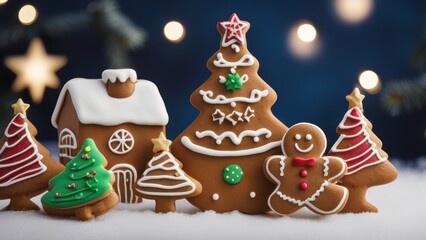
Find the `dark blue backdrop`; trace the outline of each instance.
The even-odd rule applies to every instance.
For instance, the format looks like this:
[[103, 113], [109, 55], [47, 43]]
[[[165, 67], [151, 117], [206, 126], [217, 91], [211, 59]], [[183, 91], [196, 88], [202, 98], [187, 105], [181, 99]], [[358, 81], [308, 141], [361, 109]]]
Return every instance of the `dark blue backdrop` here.
[[[278, 92], [279, 98], [273, 108], [275, 115], [288, 126], [301, 121], [313, 122], [323, 128], [329, 139], [329, 147], [337, 138], [335, 128], [348, 108], [345, 97], [356, 84], [359, 72], [365, 69], [372, 69], [378, 73], [384, 84], [394, 79], [411, 78], [419, 75], [420, 71], [412, 66], [412, 57], [425, 31], [426, 1], [416, 0], [376, 1], [372, 15], [359, 25], [345, 25], [335, 15], [330, 1], [231, 1], [227, 0], [205, 1], [158, 1], [119, 1], [120, 7], [131, 19], [148, 32], [149, 38], [145, 47], [131, 54], [132, 61], [139, 78], [149, 79], [157, 84], [168, 108], [170, 122], [167, 128], [169, 138], [173, 139], [195, 118], [199, 111], [189, 104], [189, 95], [211, 75], [205, 62], [219, 48], [220, 38], [216, 28], [216, 22], [228, 19], [231, 13], [236, 12], [240, 18], [252, 24], [247, 36], [249, 50], [260, 62], [259, 75]], [[374, 132], [384, 141], [384, 150], [394, 157], [411, 159], [426, 154], [425, 130], [426, 126], [426, 110], [410, 112], [394, 119], [379, 107], [379, 95], [367, 95], [364, 103], [365, 113], [374, 126]], [[89, 27], [72, 34], [42, 38], [49, 54], [67, 55], [69, 63], [57, 73], [63, 84], [68, 80], [75, 77], [100, 78], [102, 71], [108, 67], [100, 37]], [[316, 26], [321, 42], [321, 51], [315, 58], [305, 61], [299, 60], [291, 55], [286, 44], [287, 35], [291, 27], [301, 19], [308, 19]], [[33, 103], [28, 116], [39, 129], [39, 140], [54, 140], [57, 135], [49, 120], [60, 90], [48, 89], [40, 106]], [[69, 0], [55, 1], [33, 1], [40, 14], [39, 21], [54, 15], [85, 9], [89, 2]], [[2, 89], [1, 105], [9, 105], [19, 97], [30, 103], [28, 92], [14, 94], [3, 89], [9, 89], [16, 76], [0, 63], [0, 85]], [[163, 26], [170, 20], [179, 20], [187, 30], [185, 39], [179, 44], [170, 43], [163, 36]], [[10, 0], [6, 5], [0, 7], [0, 26], [10, 26], [17, 23], [16, 12], [26, 2]], [[9, 55], [24, 54], [29, 42], [22, 42], [0, 50], [0, 60]], [[3, 124], [9, 120], [11, 116], [2, 112]]]

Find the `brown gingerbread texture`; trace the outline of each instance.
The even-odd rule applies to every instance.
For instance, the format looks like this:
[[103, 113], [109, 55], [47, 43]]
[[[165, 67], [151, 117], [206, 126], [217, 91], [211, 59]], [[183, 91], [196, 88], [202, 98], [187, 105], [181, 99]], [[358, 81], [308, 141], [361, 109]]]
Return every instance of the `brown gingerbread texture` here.
[[338, 182], [349, 190], [349, 198], [345, 208], [340, 212], [345, 213], [379, 212], [377, 207], [367, 201], [366, 196], [367, 191], [370, 187], [389, 183], [395, 180], [398, 175], [396, 168], [389, 162], [387, 153], [382, 150], [382, 141], [372, 132], [372, 124], [364, 115], [362, 101], [365, 96], [361, 94], [358, 88], [355, 88], [350, 95], [345, 96], [349, 104], [348, 110], [336, 130], [340, 137], [334, 144], [329, 153], [330, 156], [336, 156], [344, 159], [348, 167], [346, 175]]
[[74, 158], [79, 150], [77, 146], [81, 146], [86, 138], [92, 138], [96, 143], [99, 149], [109, 162], [107, 167], [114, 173], [116, 180], [114, 184], [114, 188], [122, 203], [137, 203], [143, 200], [134, 193], [133, 185], [143, 171], [147, 162], [152, 156], [152, 146], [151, 139], [157, 137], [161, 132], [165, 132], [165, 126], [169, 120], [165, 105], [158, 89], [154, 83], [147, 80], [137, 79], [137, 73], [132, 69], [109, 69], [102, 72], [102, 79], [89, 79], [77, 78], [69, 80], [62, 89], [52, 116], [52, 124], [58, 131], [59, 160], [64, 164]]
[[141, 177], [135, 184], [136, 193], [142, 197], [148, 199], [153, 199], [156, 203], [155, 212], [160, 213], [175, 212], [176, 208], [175, 201], [179, 199], [192, 197], [201, 193], [202, 187], [199, 182], [184, 172], [182, 168], [183, 164], [170, 153], [170, 147], [171, 141], [167, 139], [162, 132], [159, 137], [152, 140], [154, 146], [153, 148], [154, 156], [147, 164], [147, 166]]
[[64, 166], [52, 158], [50, 152], [41, 144], [35, 138], [38, 132], [36, 128], [28, 119], [26, 115], [29, 104], [24, 103], [20, 98], [12, 107], [14, 111], [14, 116], [6, 128], [4, 135], [0, 141], [0, 199], [10, 199], [10, 203], [4, 210], [39, 210], [39, 208], [35, 203], [31, 201], [31, 198], [47, 190], [49, 180], [63, 169]]
[[342, 210], [346, 203], [349, 195], [347, 189], [335, 183], [344, 176], [347, 168], [345, 162], [341, 158], [328, 156], [323, 156], [326, 148], [327, 142], [324, 132], [318, 126], [308, 123], [298, 123], [289, 128], [282, 140], [282, 149], [283, 155], [277, 155], [269, 157], [265, 160], [264, 171], [265, 175], [277, 186], [268, 199], [268, 203], [272, 211], [281, 215], [290, 214], [295, 212], [304, 207], [306, 207], [317, 214], [328, 215], [336, 213]]
[[246, 34], [250, 26], [248, 22], [240, 20], [236, 14], [232, 14], [228, 21], [222, 21], [217, 24], [217, 29], [221, 35], [220, 49], [208, 60], [207, 65], [212, 74], [191, 96], [190, 101], [200, 112], [196, 119], [174, 140], [171, 146], [172, 153], [183, 162], [186, 172], [201, 183], [203, 190], [201, 194], [188, 199], [190, 203], [202, 210], [213, 210], [217, 212], [226, 212], [236, 210], [247, 213], [254, 214], [263, 213], [269, 211], [267, 199], [274, 186], [263, 174], [263, 162], [266, 157], [280, 153], [280, 140], [288, 128], [272, 114], [271, 108], [277, 99], [277, 95], [273, 89], [264, 82], [258, 74], [259, 62], [247, 49]]
[[74, 217], [78, 220], [83, 221], [89, 220], [107, 212], [118, 204], [119, 198], [112, 185], [115, 180], [113, 173], [105, 168], [108, 163], [104, 156], [99, 152], [93, 139], [88, 138], [84, 142], [81, 150], [74, 159], [71, 160], [63, 171], [49, 181], [49, 192], [43, 195], [41, 199], [44, 211], [49, 215], [54, 215], [68, 217]]

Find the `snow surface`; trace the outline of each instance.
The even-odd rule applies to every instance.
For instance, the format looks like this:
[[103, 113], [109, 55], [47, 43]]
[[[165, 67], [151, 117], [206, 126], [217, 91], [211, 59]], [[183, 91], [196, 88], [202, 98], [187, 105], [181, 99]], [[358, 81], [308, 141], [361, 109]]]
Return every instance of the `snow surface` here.
[[[74, 239], [182, 239], [278, 239], [282, 240], [293, 239], [426, 239], [426, 158], [423, 163], [418, 165], [416, 170], [397, 164], [399, 175], [398, 179], [391, 184], [371, 188], [368, 194], [368, 199], [379, 208], [379, 214], [343, 214], [328, 216], [320, 216], [307, 211], [300, 211], [290, 216], [281, 217], [273, 214], [251, 215], [235, 212], [220, 214], [211, 211], [201, 212], [184, 200], [177, 201], [177, 213], [159, 214], [154, 213], [154, 201], [146, 200], [140, 204], [128, 205], [120, 204], [109, 212], [89, 222], [80, 222], [73, 219], [69, 219], [47, 216], [43, 211], [15, 212], [4, 211], [0, 212], [0, 239], [54, 239], [59, 240]], [[4, 208], [8, 204], [8, 200], [0, 200], [0, 208]], [[33, 199], [40, 207], [40, 195]]]

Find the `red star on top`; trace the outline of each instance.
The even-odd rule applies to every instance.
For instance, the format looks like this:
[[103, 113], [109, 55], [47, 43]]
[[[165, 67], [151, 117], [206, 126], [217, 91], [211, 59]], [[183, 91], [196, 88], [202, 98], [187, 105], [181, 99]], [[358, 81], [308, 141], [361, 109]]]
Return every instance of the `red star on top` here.
[[237, 14], [233, 13], [228, 21], [225, 21], [218, 23], [225, 29], [225, 33], [222, 40], [222, 47], [226, 47], [234, 43], [239, 42], [240, 44], [244, 44], [245, 43], [244, 36], [242, 31], [246, 26], [247, 28], [248, 24], [246, 21], [242, 21], [238, 18]]

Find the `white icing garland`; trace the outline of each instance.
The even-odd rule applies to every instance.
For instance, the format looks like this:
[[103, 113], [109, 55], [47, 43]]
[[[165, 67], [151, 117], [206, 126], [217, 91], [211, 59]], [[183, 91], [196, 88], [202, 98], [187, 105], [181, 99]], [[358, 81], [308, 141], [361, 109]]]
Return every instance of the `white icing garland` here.
[[272, 132], [266, 128], [262, 128], [255, 131], [253, 130], [246, 130], [242, 132], [237, 136], [234, 132], [228, 131], [222, 133], [222, 134], [218, 135], [214, 132], [210, 130], [204, 131], [202, 132], [196, 131], [196, 135], [198, 138], [211, 137], [217, 142], [215, 143], [219, 145], [221, 144], [223, 139], [225, 138], [229, 138], [235, 145], [239, 145], [242, 141], [244, 137], [253, 137], [253, 139], [254, 143], [259, 141], [259, 136], [264, 135], [265, 135], [266, 138], [270, 138], [272, 136]]
[[213, 91], [209, 90], [206, 91], [202, 90], [199, 91], [200, 95], [202, 95], [205, 102], [211, 104], [231, 104], [232, 107], [235, 107], [237, 102], [253, 103], [258, 102], [263, 98], [261, 97], [265, 97], [269, 94], [269, 90], [264, 90], [262, 91], [257, 89], [253, 89], [250, 94], [250, 97], [238, 97], [228, 98], [223, 95], [217, 95], [216, 98], [212, 98], [213, 96]]
[[[344, 117], [340, 123], [339, 123], [338, 127], [344, 130], [352, 129], [361, 126], [361, 130], [353, 135], [349, 135], [341, 134], [339, 138], [336, 142], [331, 148], [331, 152], [338, 153], [344, 153], [352, 150], [357, 148], [363, 144], [367, 141], [370, 147], [361, 154], [348, 159], [343, 159], [348, 162], [355, 160], [365, 156], [369, 152], [371, 151], [371, 153], [361, 161], [349, 167], [346, 175], [350, 175], [357, 172], [362, 169], [370, 166], [378, 164], [386, 160], [379, 153], [377, 149], [377, 144], [371, 140], [366, 128], [367, 124], [361, 111], [358, 107], [353, 107], [346, 112]], [[360, 136], [362, 133], [364, 136], [363, 140], [356, 144], [347, 148], [342, 149], [338, 149], [338, 145], [346, 138], [354, 138]], [[370, 159], [374, 154], [379, 159], [372, 163], [366, 164], [360, 167], [359, 166]], [[357, 121], [357, 123], [350, 125], [344, 125], [348, 118], [352, 119]], [[350, 114], [353, 110], [357, 111], [360, 117], [354, 116]]]
[[[47, 170], [47, 168], [41, 161], [44, 157], [38, 152], [38, 148], [33, 140], [28, 129], [28, 125], [25, 121], [23, 124], [18, 124], [13, 121], [18, 117], [25, 119], [25, 115], [18, 113], [12, 120], [8, 125], [6, 129], [4, 134], [8, 139], [14, 137], [19, 137], [17, 136], [23, 129], [26, 133], [18, 138], [20, 139], [11, 145], [7, 140], [0, 150], [0, 156], [7, 149], [15, 147], [25, 139], [29, 141], [29, 146], [19, 152], [12, 155], [6, 157], [0, 158], [0, 168], [5, 168], [12, 167], [18, 165], [23, 164], [1, 176], [0, 177], [0, 181], [5, 178], [17, 172], [20, 173], [3, 183], [0, 183], [0, 187], [6, 187], [16, 183], [27, 179], [32, 178], [41, 174]], [[20, 160], [5, 164], [2, 163], [31, 150], [34, 151], [30, 155]], [[38, 162], [39, 167], [25, 171], [21, 173], [18, 172], [33, 164]], [[14, 134], [9, 134], [8, 132], [11, 126], [19, 128]]]
[[[112, 134], [108, 142], [108, 145], [110, 149], [113, 153], [118, 154], [120, 155], [125, 154], [132, 150], [134, 145], [135, 140], [130, 132], [124, 129], [119, 129]], [[116, 143], [116, 147], [112, 145]]]
[[[181, 192], [159, 192], [147, 191], [136, 188], [135, 189], [139, 192], [146, 195], [159, 196], [182, 196], [187, 195], [192, 193], [196, 190], [196, 186], [185, 174], [176, 161], [173, 160], [173, 156], [167, 151], [163, 151], [160, 155], [153, 157], [148, 163], [147, 169], [143, 172], [143, 176], [137, 183], [138, 186], [142, 188], [157, 188], [165, 190], [176, 190], [180, 188], [191, 187], [191, 189], [187, 191]], [[165, 171], [175, 171], [178, 173], [172, 176], [170, 175], [154, 175], [148, 176], [149, 173], [156, 170]], [[182, 181], [184, 182], [174, 185], [166, 185], [158, 183], [151, 183], [152, 180], [160, 180], [173, 180], [178, 182]], [[155, 162], [162, 159], [162, 158], [167, 155], [168, 159], [158, 164]], [[169, 167], [166, 165], [173, 165]]]
[[279, 141], [271, 142], [262, 146], [254, 148], [242, 150], [218, 150], [212, 149], [194, 144], [187, 136], [183, 136], [181, 139], [181, 143], [187, 148], [192, 151], [198, 153], [205, 155], [219, 157], [228, 157], [245, 156], [257, 154], [265, 152], [273, 148], [278, 147], [281, 145], [281, 141]]
[[[116, 179], [117, 188], [116, 191], [119, 196], [120, 200], [123, 196], [120, 190], [120, 184], [121, 184], [119, 175], [123, 176], [123, 177], [125, 181], [123, 184], [124, 188], [124, 202], [127, 203], [137, 203], [138, 197], [134, 195], [132, 184], [136, 182], [137, 178], [137, 172], [135, 168], [131, 165], [127, 164], [116, 164], [109, 170], [113, 172], [113, 173], [117, 175], [115, 179]], [[130, 173], [130, 177], [128, 180], [126, 177], [126, 173]], [[128, 187], [129, 187], [130, 196], [129, 197], [127, 193]]]
[[230, 62], [224, 59], [222, 53], [218, 53], [216, 57], [217, 57], [217, 60], [214, 60], [213, 63], [216, 67], [231, 67], [248, 66], [252, 66], [254, 63], [254, 58], [250, 54], [246, 54], [241, 57], [241, 59], [235, 62]]

